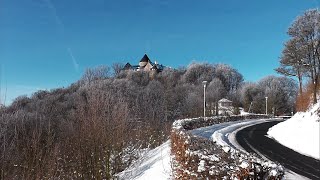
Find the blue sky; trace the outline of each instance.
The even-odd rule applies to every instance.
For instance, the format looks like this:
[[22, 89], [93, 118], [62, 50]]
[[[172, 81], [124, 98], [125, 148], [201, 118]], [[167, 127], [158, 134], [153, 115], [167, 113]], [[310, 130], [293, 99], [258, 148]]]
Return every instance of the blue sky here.
[[173, 67], [186, 66], [193, 61], [230, 64], [242, 73], [246, 81], [255, 81], [270, 74], [275, 74], [273, 69], [277, 67], [280, 54], [284, 43], [288, 38], [286, 34], [287, 29], [296, 17], [308, 9], [318, 7], [318, 0], [270, 0], [266, 1], [248, 0], [204, 0], [200, 1], [188, 0], [179, 1], [169, 0], [119, 0], [115, 1], [107, 0], [93, 0], [89, 1], [77, 0], [0, 0], [0, 54], [1, 76], [1, 97], [2, 103], [6, 94], [6, 104], [10, 103], [17, 96], [31, 93], [40, 89], [48, 89], [60, 87], [65, 87], [79, 79], [86, 68], [101, 65], [110, 65], [115, 62], [126, 62], [137, 63], [146, 52], [152, 60]]

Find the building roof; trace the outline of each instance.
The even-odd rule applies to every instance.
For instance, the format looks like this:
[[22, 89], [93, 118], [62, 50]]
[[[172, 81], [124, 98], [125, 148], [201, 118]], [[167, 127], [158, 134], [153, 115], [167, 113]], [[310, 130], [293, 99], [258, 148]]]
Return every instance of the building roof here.
[[122, 68], [127, 70], [128, 69], [132, 69], [132, 65], [129, 63], [128, 63], [123, 67], [125, 68]]
[[150, 62], [150, 61], [149, 57], [145, 54], [141, 60], [139, 61], [142, 62]]
[[217, 102], [221, 103], [219, 102], [227, 103], [231, 103], [233, 102], [225, 98], [222, 99]]

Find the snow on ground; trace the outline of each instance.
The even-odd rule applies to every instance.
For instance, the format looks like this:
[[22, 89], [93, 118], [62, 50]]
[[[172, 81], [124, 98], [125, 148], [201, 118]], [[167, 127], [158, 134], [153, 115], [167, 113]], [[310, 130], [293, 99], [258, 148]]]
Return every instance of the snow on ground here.
[[283, 180], [309, 180], [309, 178], [307, 178], [292, 171], [288, 170], [287, 171], [286, 169], [285, 174], [283, 178]]
[[252, 113], [246, 112], [242, 109], [240, 109], [240, 115], [250, 115]]
[[[317, 110], [320, 109], [318, 103], [317, 106], [313, 108], [307, 113], [298, 113], [292, 118], [273, 127], [269, 130], [268, 135], [274, 138], [284, 145], [287, 141], [298, 145], [299, 149], [295, 151], [302, 152], [300, 151], [303, 149], [313, 150], [318, 150], [310, 153], [318, 154], [318, 160], [319, 158], [319, 131], [320, 127], [319, 122], [319, 116]], [[172, 179], [170, 148], [170, 140], [160, 146], [148, 152], [141, 158], [134, 163], [134, 164], [124, 171], [118, 174], [119, 179], [142, 180], [148, 180], [150, 179], [155, 180], [159, 179], [160, 180]], [[217, 124], [213, 126], [196, 129], [191, 131], [193, 134], [209, 138], [211, 137], [213, 140], [225, 147], [229, 147], [241, 150], [243, 150], [240, 145], [236, 142], [235, 135], [239, 130], [251, 125], [265, 122], [270, 120], [247, 120], [245, 121], [240, 121]], [[304, 177], [298, 175], [291, 171], [287, 171], [284, 179], [307, 179]], [[294, 141], [288, 140], [293, 136]], [[285, 141], [284, 144], [280, 141]], [[312, 147], [311, 149], [310, 143]]]
[[229, 146], [232, 148], [237, 149], [243, 151], [245, 151], [238, 143], [236, 139], [236, 133], [242, 129], [243, 129], [249, 126], [266, 122], [274, 121], [275, 120], [265, 119], [258, 119], [260, 120], [255, 119], [253, 120], [237, 121], [233, 122], [227, 126], [224, 127], [215, 131], [212, 135], [211, 137], [213, 141], [222, 146]]
[[312, 107], [306, 112], [300, 112], [295, 114], [292, 118], [278, 124], [270, 128], [268, 132], [268, 136], [274, 139], [285, 146], [295, 151], [308, 156], [318, 159], [320, 159], [320, 124], [319, 119], [320, 107], [320, 103], [318, 103]]
[[[234, 150], [235, 149], [240, 150], [244, 152], [246, 152], [238, 143], [236, 140], [236, 133], [241, 130], [249, 126], [250, 126], [261, 123], [273, 121], [276, 119], [263, 119], [257, 120], [259, 119], [253, 119], [255, 120], [250, 120], [238, 121], [222, 123], [211, 126], [195, 129], [191, 131], [193, 134], [207, 138], [211, 137], [213, 141], [222, 146], [224, 151], [229, 152], [231, 147], [233, 152]], [[286, 168], [285, 173], [284, 180], [306, 180], [309, 178], [307, 178], [287, 169]], [[261, 154], [259, 154], [263, 159], [272, 162], [267, 158], [265, 157]]]
[[172, 172], [171, 167], [170, 145], [170, 141], [166, 142], [160, 146], [148, 152], [142, 157], [134, 163], [134, 164], [124, 171], [118, 174], [118, 175], [120, 179], [131, 180], [151, 180], [149, 179], [156, 180], [163, 180], [172, 179], [171, 176]]

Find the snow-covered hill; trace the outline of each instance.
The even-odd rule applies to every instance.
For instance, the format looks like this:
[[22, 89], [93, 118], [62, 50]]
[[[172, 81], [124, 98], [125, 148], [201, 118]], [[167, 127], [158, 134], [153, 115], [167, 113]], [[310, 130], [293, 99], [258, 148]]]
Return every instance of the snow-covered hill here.
[[269, 137], [273, 138], [283, 145], [300, 153], [314, 158], [320, 159], [320, 137], [319, 139], [320, 133], [320, 120], [319, 116], [320, 112], [320, 103], [318, 103], [313, 106], [306, 112], [300, 112], [295, 114], [292, 118], [285, 121], [276, 125], [269, 129], [268, 134]]

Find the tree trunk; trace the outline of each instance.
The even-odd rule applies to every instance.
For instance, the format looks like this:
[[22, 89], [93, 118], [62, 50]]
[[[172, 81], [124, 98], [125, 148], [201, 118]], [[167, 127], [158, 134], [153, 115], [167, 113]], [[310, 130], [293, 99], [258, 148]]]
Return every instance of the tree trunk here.
[[217, 117], [219, 114], [218, 102], [216, 102], [215, 105], [215, 113]]
[[317, 102], [317, 91], [318, 87], [317, 89], [318, 85], [318, 77], [316, 74], [313, 84], [313, 103], [316, 104]]
[[302, 82], [303, 82], [301, 73], [299, 72], [301, 71], [298, 71], [298, 75], [299, 87], [299, 95], [302, 95], [303, 92], [302, 87]]

